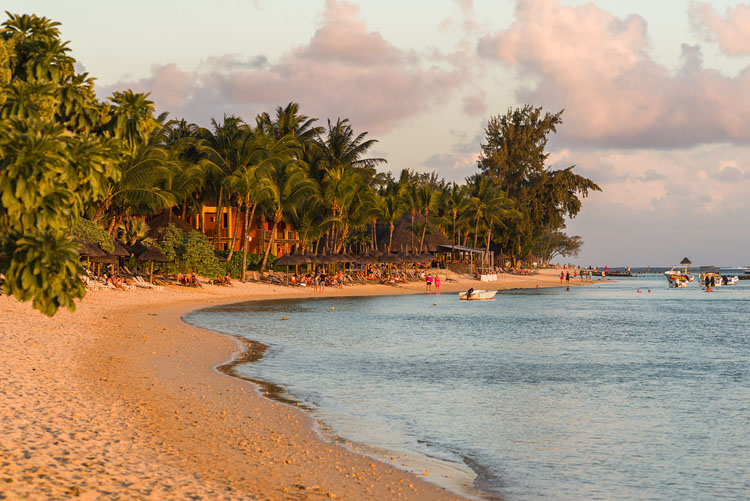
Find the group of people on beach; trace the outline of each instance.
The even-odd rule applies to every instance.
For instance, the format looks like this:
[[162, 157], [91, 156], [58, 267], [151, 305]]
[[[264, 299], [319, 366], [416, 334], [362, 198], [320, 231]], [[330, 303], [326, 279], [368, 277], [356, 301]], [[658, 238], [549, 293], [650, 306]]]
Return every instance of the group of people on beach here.
[[180, 285], [186, 286], [199, 287], [203, 287], [198, 281], [196, 275], [193, 273], [189, 275], [185, 275], [181, 273], [172, 276], [173, 279], [177, 280]]
[[218, 285], [233, 286], [229, 274], [225, 274], [225, 277], [217, 276], [217, 278], [213, 280], [213, 285]]
[[314, 288], [314, 292], [324, 292], [326, 286], [332, 287], [333, 286], [340, 287], [352, 281], [351, 276], [340, 271], [332, 275], [327, 275], [323, 272], [317, 272], [312, 274], [300, 275], [295, 274], [290, 277], [290, 284], [306, 287], [312, 286]]

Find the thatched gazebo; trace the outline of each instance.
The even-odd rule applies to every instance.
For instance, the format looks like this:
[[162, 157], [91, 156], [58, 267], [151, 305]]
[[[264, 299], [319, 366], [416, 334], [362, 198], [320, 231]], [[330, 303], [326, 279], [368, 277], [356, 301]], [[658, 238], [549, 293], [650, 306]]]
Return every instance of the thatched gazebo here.
[[149, 283], [153, 283], [153, 266], [154, 262], [162, 262], [160, 263], [170, 262], [169, 258], [165, 255], [158, 249], [154, 247], [150, 247], [145, 251], [140, 254], [136, 259], [140, 262], [150, 262], [150, 272]]
[[682, 267], [685, 271], [689, 273], [690, 272], [691, 262], [687, 257], [684, 257], [682, 261], [680, 263]]
[[193, 231], [197, 231], [188, 223], [177, 216], [173, 215], [169, 210], [148, 221], [149, 231], [147, 237], [156, 239], [160, 237], [164, 229], [171, 224], [186, 233]]
[[525, 262], [531, 265], [532, 263], [540, 261], [539, 260], [539, 258], [538, 258], [531, 253], [530, 252], [521, 258], [521, 261]]
[[[407, 211], [399, 220], [395, 225], [392, 237], [391, 249], [407, 248], [418, 249], [420, 244], [421, 232], [412, 229], [411, 212]], [[435, 252], [438, 245], [451, 245], [450, 240], [444, 235], [440, 231], [437, 227], [430, 222], [427, 222], [427, 228], [424, 239], [423, 250]], [[379, 225], [376, 234], [378, 243], [387, 245], [389, 241], [390, 230], [389, 225]], [[424, 224], [425, 219], [424, 215], [416, 212], [414, 220], [414, 226], [418, 226]]]

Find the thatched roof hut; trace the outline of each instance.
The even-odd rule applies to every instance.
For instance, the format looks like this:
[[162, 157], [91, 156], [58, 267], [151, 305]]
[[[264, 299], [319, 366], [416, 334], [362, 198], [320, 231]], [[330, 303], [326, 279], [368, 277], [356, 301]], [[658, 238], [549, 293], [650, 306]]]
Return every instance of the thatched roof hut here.
[[114, 256], [123, 257], [128, 257], [131, 255], [130, 251], [121, 244], [115, 240], [114, 245], [114, 249], [110, 254]]
[[160, 250], [155, 247], [151, 247], [146, 250], [138, 255], [137, 260], [141, 262], [149, 262], [147, 261], [156, 262], [169, 262], [170, 260], [167, 256], [163, 254]]
[[530, 252], [523, 256], [521, 260], [528, 263], [531, 263], [539, 261], [539, 258], [538, 258], [531, 253]]
[[[416, 230], [412, 231], [411, 212], [407, 211], [399, 220], [396, 224], [393, 232], [391, 249], [407, 248], [418, 249], [422, 233]], [[450, 240], [444, 235], [440, 231], [436, 226], [428, 221], [424, 242], [423, 250], [435, 252], [438, 245], [450, 245]], [[389, 241], [389, 225], [379, 225], [376, 234], [378, 242], [383, 245], [387, 245]], [[424, 223], [425, 219], [424, 214], [415, 213], [414, 226], [419, 226]]]
[[679, 263], [682, 265], [690, 265], [692, 264], [690, 260], [686, 257], [684, 257], [682, 261]]
[[383, 252], [378, 259], [379, 263], [390, 264], [397, 264], [403, 262], [397, 255], [390, 252]]
[[186, 233], [193, 231], [197, 231], [191, 225], [180, 218], [174, 215], [169, 210], [148, 221], [148, 224], [150, 229], [146, 237], [157, 239], [160, 237], [164, 228], [171, 224]]

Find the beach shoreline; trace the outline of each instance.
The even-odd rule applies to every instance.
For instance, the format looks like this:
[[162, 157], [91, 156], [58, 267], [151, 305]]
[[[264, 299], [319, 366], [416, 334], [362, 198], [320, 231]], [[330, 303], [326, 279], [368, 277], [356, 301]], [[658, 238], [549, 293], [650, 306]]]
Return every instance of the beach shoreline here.
[[[10, 298], [2, 297], [1, 312], [3, 366], [0, 381], [6, 389], [0, 419], [7, 432], [0, 440], [4, 473], [0, 488], [9, 497], [61, 497], [75, 495], [88, 500], [115, 494], [147, 498], [179, 498], [193, 496], [215, 499], [258, 498], [368, 498], [453, 499], [459, 496], [431, 483], [430, 471], [424, 479], [322, 440], [315, 431], [311, 414], [263, 397], [264, 390], [215, 370], [238, 356], [240, 346], [234, 337], [194, 327], [180, 320], [184, 314], [207, 306], [263, 299], [287, 299], [313, 296], [311, 291], [250, 282], [233, 288], [210, 286], [195, 290], [168, 286], [164, 291], [96, 291], [80, 302], [76, 313], [62, 312], [51, 320]], [[461, 282], [445, 284], [441, 291], [465, 290], [467, 284], [476, 288], [526, 288], [559, 286], [557, 272], [551, 270], [538, 276], [511, 276], [498, 283]], [[375, 285], [349, 287], [324, 293], [329, 297], [423, 293], [424, 284], [413, 283], [398, 287]]]

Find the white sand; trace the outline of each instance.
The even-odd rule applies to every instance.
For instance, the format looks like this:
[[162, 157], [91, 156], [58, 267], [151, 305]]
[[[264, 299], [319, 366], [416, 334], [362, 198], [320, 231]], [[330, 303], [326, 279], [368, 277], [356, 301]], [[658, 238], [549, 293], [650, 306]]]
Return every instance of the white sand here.
[[[301, 410], [263, 398], [254, 385], [218, 373], [213, 367], [231, 358], [239, 347], [235, 339], [186, 325], [179, 319], [182, 314], [207, 305], [254, 299], [315, 296], [311, 290], [251, 283], [231, 287], [205, 286], [202, 290], [168, 286], [163, 290], [105, 291], [89, 292], [74, 314], [64, 310], [50, 319], [4, 295], [0, 302], [0, 497], [28, 499], [63, 498], [75, 494], [81, 499], [248, 499], [315, 499], [335, 497], [385, 499], [449, 499], [457, 496], [430, 483], [430, 470], [423, 479], [321, 440], [311, 429], [311, 418]], [[556, 273], [552, 271], [529, 277], [503, 276], [498, 283], [463, 282], [443, 284], [442, 291], [560, 285]], [[400, 286], [356, 286], [326, 290], [326, 296], [423, 292], [423, 284]]]

